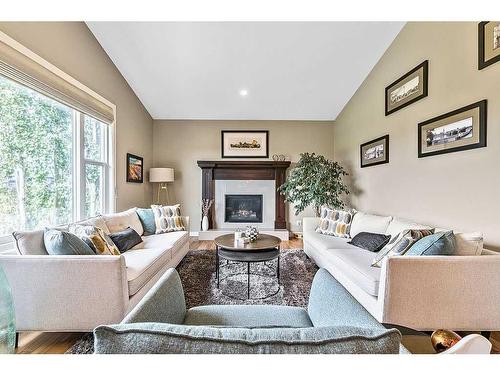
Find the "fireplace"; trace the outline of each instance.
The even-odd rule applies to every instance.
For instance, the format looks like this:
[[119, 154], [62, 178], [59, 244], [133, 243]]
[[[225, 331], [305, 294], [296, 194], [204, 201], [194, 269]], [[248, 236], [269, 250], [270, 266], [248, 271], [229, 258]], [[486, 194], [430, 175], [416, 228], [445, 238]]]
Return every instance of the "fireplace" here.
[[225, 194], [225, 222], [230, 223], [262, 223], [263, 219], [263, 195], [257, 194]]

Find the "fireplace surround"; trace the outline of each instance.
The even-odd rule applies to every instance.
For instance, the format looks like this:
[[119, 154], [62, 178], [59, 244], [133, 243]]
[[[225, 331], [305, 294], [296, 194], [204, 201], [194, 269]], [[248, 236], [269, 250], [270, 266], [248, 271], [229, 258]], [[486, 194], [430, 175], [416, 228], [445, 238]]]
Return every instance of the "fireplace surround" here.
[[[202, 199], [215, 199], [215, 180], [274, 180], [276, 188], [286, 181], [286, 170], [290, 165], [290, 161], [198, 161], [198, 165], [202, 171]], [[279, 192], [275, 191], [275, 202], [274, 229], [287, 229], [286, 208], [284, 197]], [[214, 228], [214, 207], [211, 207], [208, 218], [210, 223], [210, 228]], [[250, 194], [248, 191], [243, 194]]]

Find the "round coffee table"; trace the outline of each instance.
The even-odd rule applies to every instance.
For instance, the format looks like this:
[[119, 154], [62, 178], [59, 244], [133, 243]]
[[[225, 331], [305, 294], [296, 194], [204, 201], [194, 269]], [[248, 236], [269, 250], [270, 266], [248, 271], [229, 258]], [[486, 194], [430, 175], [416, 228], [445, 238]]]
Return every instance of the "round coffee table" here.
[[278, 237], [264, 234], [260, 234], [256, 241], [246, 243], [236, 242], [234, 239], [234, 234], [228, 234], [215, 238], [216, 250], [216, 267], [217, 289], [220, 285], [220, 259], [224, 259], [228, 261], [247, 263], [247, 298], [250, 299], [250, 263], [268, 262], [277, 259], [276, 273], [278, 284], [280, 283], [280, 245], [281, 241]]

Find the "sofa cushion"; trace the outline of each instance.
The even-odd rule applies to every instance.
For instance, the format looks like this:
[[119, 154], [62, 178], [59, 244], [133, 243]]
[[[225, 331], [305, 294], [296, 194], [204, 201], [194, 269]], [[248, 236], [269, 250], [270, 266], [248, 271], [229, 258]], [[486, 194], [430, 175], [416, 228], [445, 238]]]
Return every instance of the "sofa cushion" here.
[[161, 353], [196, 354], [311, 354], [399, 354], [401, 335], [397, 329], [344, 327], [273, 328], [235, 328], [200, 326], [178, 325], [162, 323], [134, 323], [121, 325], [101, 326], [94, 329], [95, 349], [96, 354], [140, 353], [147, 354]]
[[332, 266], [336, 267], [367, 293], [373, 296], [377, 296], [378, 294], [381, 272], [381, 268], [370, 267], [375, 257], [373, 252], [352, 246], [354, 247], [350, 249], [330, 249], [326, 251], [324, 255]]
[[140, 249], [134, 248], [122, 254], [125, 259], [127, 270], [127, 276], [129, 291], [129, 296], [136, 294], [144, 285], [172, 259], [172, 254], [178, 247], [182, 247], [189, 238], [187, 232], [174, 232], [148, 236], [143, 237], [143, 242]]
[[47, 229], [44, 232], [44, 242], [47, 252], [51, 255], [95, 255], [94, 251], [81, 239], [72, 233], [55, 229]]
[[475, 232], [471, 233], [455, 233], [455, 238], [456, 244], [455, 251], [454, 255], [466, 256], [477, 255], [481, 255], [483, 248], [483, 234], [479, 232]]
[[143, 242], [141, 237], [133, 228], [128, 228], [123, 231], [112, 233], [109, 235], [111, 239], [119, 249], [120, 253], [123, 253], [135, 247]]
[[111, 214], [101, 215], [104, 220], [111, 233], [120, 232], [128, 228], [129, 227], [135, 230], [141, 237], [144, 231], [140, 220], [136, 212], [136, 208], [133, 208], [126, 211]]
[[389, 241], [391, 236], [377, 233], [361, 232], [354, 236], [349, 243], [360, 248], [373, 252], [376, 252], [383, 248]]
[[351, 237], [353, 237], [357, 234], [361, 232], [365, 232], [378, 233], [385, 234], [388, 227], [392, 219], [392, 216], [383, 216], [365, 213], [363, 212], [356, 212], [352, 221], [350, 232]]
[[228, 326], [235, 327], [257, 328], [270, 327], [311, 327], [312, 325], [306, 310], [301, 307], [269, 305], [207, 305], [190, 308], [187, 312], [184, 323], [186, 325]]
[[357, 247], [348, 243], [349, 239], [345, 238], [336, 237], [323, 234], [313, 231], [307, 233], [307, 237], [305, 239], [308, 243], [310, 245], [317, 250], [340, 249], [358, 249]]
[[320, 214], [320, 220], [316, 232], [337, 237], [348, 238], [350, 237], [350, 228], [352, 220], [354, 213], [352, 212], [334, 209], [331, 209], [327, 207], [322, 207]]
[[101, 228], [88, 225], [72, 224], [69, 227], [69, 232], [76, 235], [84, 241], [96, 254], [101, 255], [120, 255], [120, 252], [117, 247], [108, 235]]
[[432, 227], [427, 225], [419, 224], [405, 219], [399, 218], [393, 218], [388, 227], [385, 234], [389, 234], [392, 237], [398, 236], [402, 231], [410, 229], [432, 229]]
[[44, 230], [38, 230], [34, 231], [16, 231], [12, 233], [18, 253], [22, 255], [48, 255], [44, 242]]
[[77, 222], [75, 224], [91, 226], [97, 227], [103, 230], [104, 233], [108, 235], [111, 233], [104, 220], [102, 216], [96, 216], [98, 217], [94, 217]]
[[151, 206], [154, 216], [156, 229], [155, 233], [158, 234], [171, 232], [178, 231], [185, 231], [186, 229], [184, 225], [180, 210], [180, 203], [172, 206], [153, 205]]
[[430, 235], [423, 238], [419, 240], [407, 251], [405, 255], [410, 256], [429, 256], [434, 255], [438, 256], [447, 255], [453, 255], [455, 250], [455, 237], [452, 231], [442, 232]]

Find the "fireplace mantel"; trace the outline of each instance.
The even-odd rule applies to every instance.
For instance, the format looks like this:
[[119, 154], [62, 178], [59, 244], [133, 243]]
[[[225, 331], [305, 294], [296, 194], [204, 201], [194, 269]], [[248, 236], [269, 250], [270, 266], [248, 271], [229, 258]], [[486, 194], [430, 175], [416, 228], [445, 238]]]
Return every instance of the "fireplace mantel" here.
[[[198, 165], [202, 170], [202, 199], [215, 199], [215, 180], [274, 180], [277, 187], [282, 185], [286, 179], [286, 169], [292, 164], [288, 161], [197, 161]], [[284, 198], [280, 193], [276, 191], [275, 212], [275, 221], [274, 225], [275, 229], [287, 229], [286, 214]], [[212, 207], [209, 214], [210, 227], [213, 227], [213, 219], [214, 211]]]

